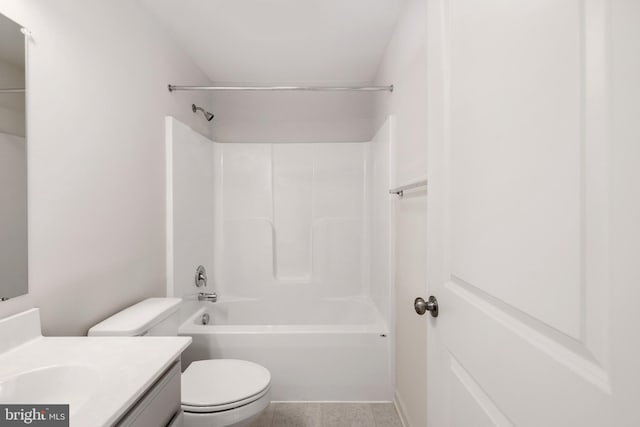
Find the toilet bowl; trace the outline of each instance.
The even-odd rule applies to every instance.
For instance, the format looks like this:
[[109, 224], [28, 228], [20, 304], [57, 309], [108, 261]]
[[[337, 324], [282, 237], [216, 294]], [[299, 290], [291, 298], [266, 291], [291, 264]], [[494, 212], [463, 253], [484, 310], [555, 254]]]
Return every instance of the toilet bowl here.
[[[181, 404], [183, 413], [184, 427], [244, 427], [250, 425], [270, 403], [271, 374], [267, 369], [253, 362], [233, 359], [211, 359], [192, 362], [183, 373], [181, 379]], [[177, 335], [179, 323], [178, 309], [182, 299], [176, 298], [150, 298], [123, 310], [91, 328], [88, 336], [172, 336]]]
[[[184, 371], [182, 378], [182, 408], [184, 415], [185, 426], [191, 427], [230, 426], [240, 427], [249, 425], [270, 403], [269, 393], [271, 376], [268, 370], [257, 364], [243, 360], [223, 359], [195, 361]], [[223, 387], [212, 387], [212, 384], [226, 385]]]

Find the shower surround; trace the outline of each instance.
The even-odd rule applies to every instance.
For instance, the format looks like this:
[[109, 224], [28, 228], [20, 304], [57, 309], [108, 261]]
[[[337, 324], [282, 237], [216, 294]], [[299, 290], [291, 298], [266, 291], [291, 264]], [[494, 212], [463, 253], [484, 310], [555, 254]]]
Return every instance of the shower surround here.
[[[389, 321], [391, 296], [390, 283], [388, 165], [390, 125], [385, 125], [371, 143], [214, 143], [172, 118], [167, 118], [167, 245], [168, 295], [185, 297], [185, 323], [181, 332], [194, 337], [194, 346], [185, 355], [187, 361], [210, 357], [234, 357], [257, 361], [274, 372], [274, 395], [280, 400], [392, 400], [392, 326]], [[195, 268], [199, 263], [208, 268], [209, 282], [207, 288], [196, 289], [193, 283]], [[193, 302], [196, 292], [214, 290], [220, 295], [218, 304]], [[210, 312], [211, 324], [198, 326], [194, 313], [205, 309]], [[303, 373], [310, 368], [323, 375], [310, 377]], [[306, 361], [291, 360], [304, 354]]]
[[312, 144], [222, 144], [214, 202], [217, 207], [213, 233], [221, 238], [215, 239], [214, 253], [218, 253], [219, 289], [224, 294], [231, 292], [238, 296], [252, 297], [304, 295], [320, 297], [355, 296], [364, 294], [367, 290], [366, 255], [368, 218], [365, 211], [368, 201], [366, 170], [369, 145], [360, 143]]

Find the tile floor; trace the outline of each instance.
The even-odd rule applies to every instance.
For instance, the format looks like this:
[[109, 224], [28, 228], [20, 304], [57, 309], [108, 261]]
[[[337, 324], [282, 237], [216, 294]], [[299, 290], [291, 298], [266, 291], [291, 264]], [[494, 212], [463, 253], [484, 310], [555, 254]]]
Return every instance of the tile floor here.
[[318, 403], [314, 402], [304, 403], [280, 402], [271, 404], [250, 427], [403, 427], [393, 403]]

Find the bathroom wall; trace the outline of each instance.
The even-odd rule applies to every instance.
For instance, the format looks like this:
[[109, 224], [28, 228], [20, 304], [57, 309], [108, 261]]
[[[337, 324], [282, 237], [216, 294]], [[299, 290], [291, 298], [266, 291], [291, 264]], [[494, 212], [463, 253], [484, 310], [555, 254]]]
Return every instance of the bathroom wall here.
[[68, 0], [0, 0], [0, 12], [31, 30], [33, 37], [29, 49], [28, 86], [29, 232], [29, 294], [0, 304], [0, 317], [34, 306], [41, 307], [44, 333], [52, 335], [81, 335], [95, 322], [143, 298], [165, 295], [165, 192], [164, 117], [171, 114], [205, 135], [209, 133], [208, 123], [189, 109], [192, 101], [209, 108], [210, 95], [191, 93], [168, 93], [167, 83], [188, 81], [209, 82], [204, 75], [138, 3], [126, 0], [96, 1]]
[[[373, 99], [380, 94], [345, 92], [231, 92], [227, 93], [217, 92], [211, 95], [213, 112], [216, 116], [213, 137], [217, 142], [268, 142], [273, 143], [296, 142], [357, 142], [370, 141], [373, 134]], [[313, 85], [313, 82], [302, 82], [301, 85]], [[317, 85], [328, 85], [324, 82]], [[296, 82], [286, 82], [291, 85]]]
[[[426, 270], [426, 190], [407, 192], [403, 198], [393, 197], [393, 206], [395, 238], [394, 248], [395, 254], [395, 291], [396, 403], [407, 427], [418, 427], [423, 425], [426, 418], [426, 348], [427, 318], [416, 315], [413, 309], [413, 299], [418, 296], [427, 297]], [[378, 71], [377, 84], [394, 84], [394, 94], [389, 97], [378, 97], [375, 104], [376, 126], [380, 127], [389, 115], [395, 116], [394, 136], [391, 145], [391, 187], [410, 183], [425, 178], [427, 174], [426, 113], [427, 94], [426, 89], [426, 13], [424, 0], [408, 0]]]

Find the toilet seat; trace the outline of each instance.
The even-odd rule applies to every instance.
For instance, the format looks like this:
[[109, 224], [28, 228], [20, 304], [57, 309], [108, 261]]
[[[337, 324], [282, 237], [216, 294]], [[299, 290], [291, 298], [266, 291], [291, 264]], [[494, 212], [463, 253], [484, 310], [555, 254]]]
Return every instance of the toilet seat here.
[[226, 411], [246, 405], [259, 399], [266, 395], [270, 388], [271, 375], [267, 369], [255, 363], [243, 360], [227, 359], [212, 359], [192, 362], [182, 375], [182, 407], [185, 412], [208, 413]]

